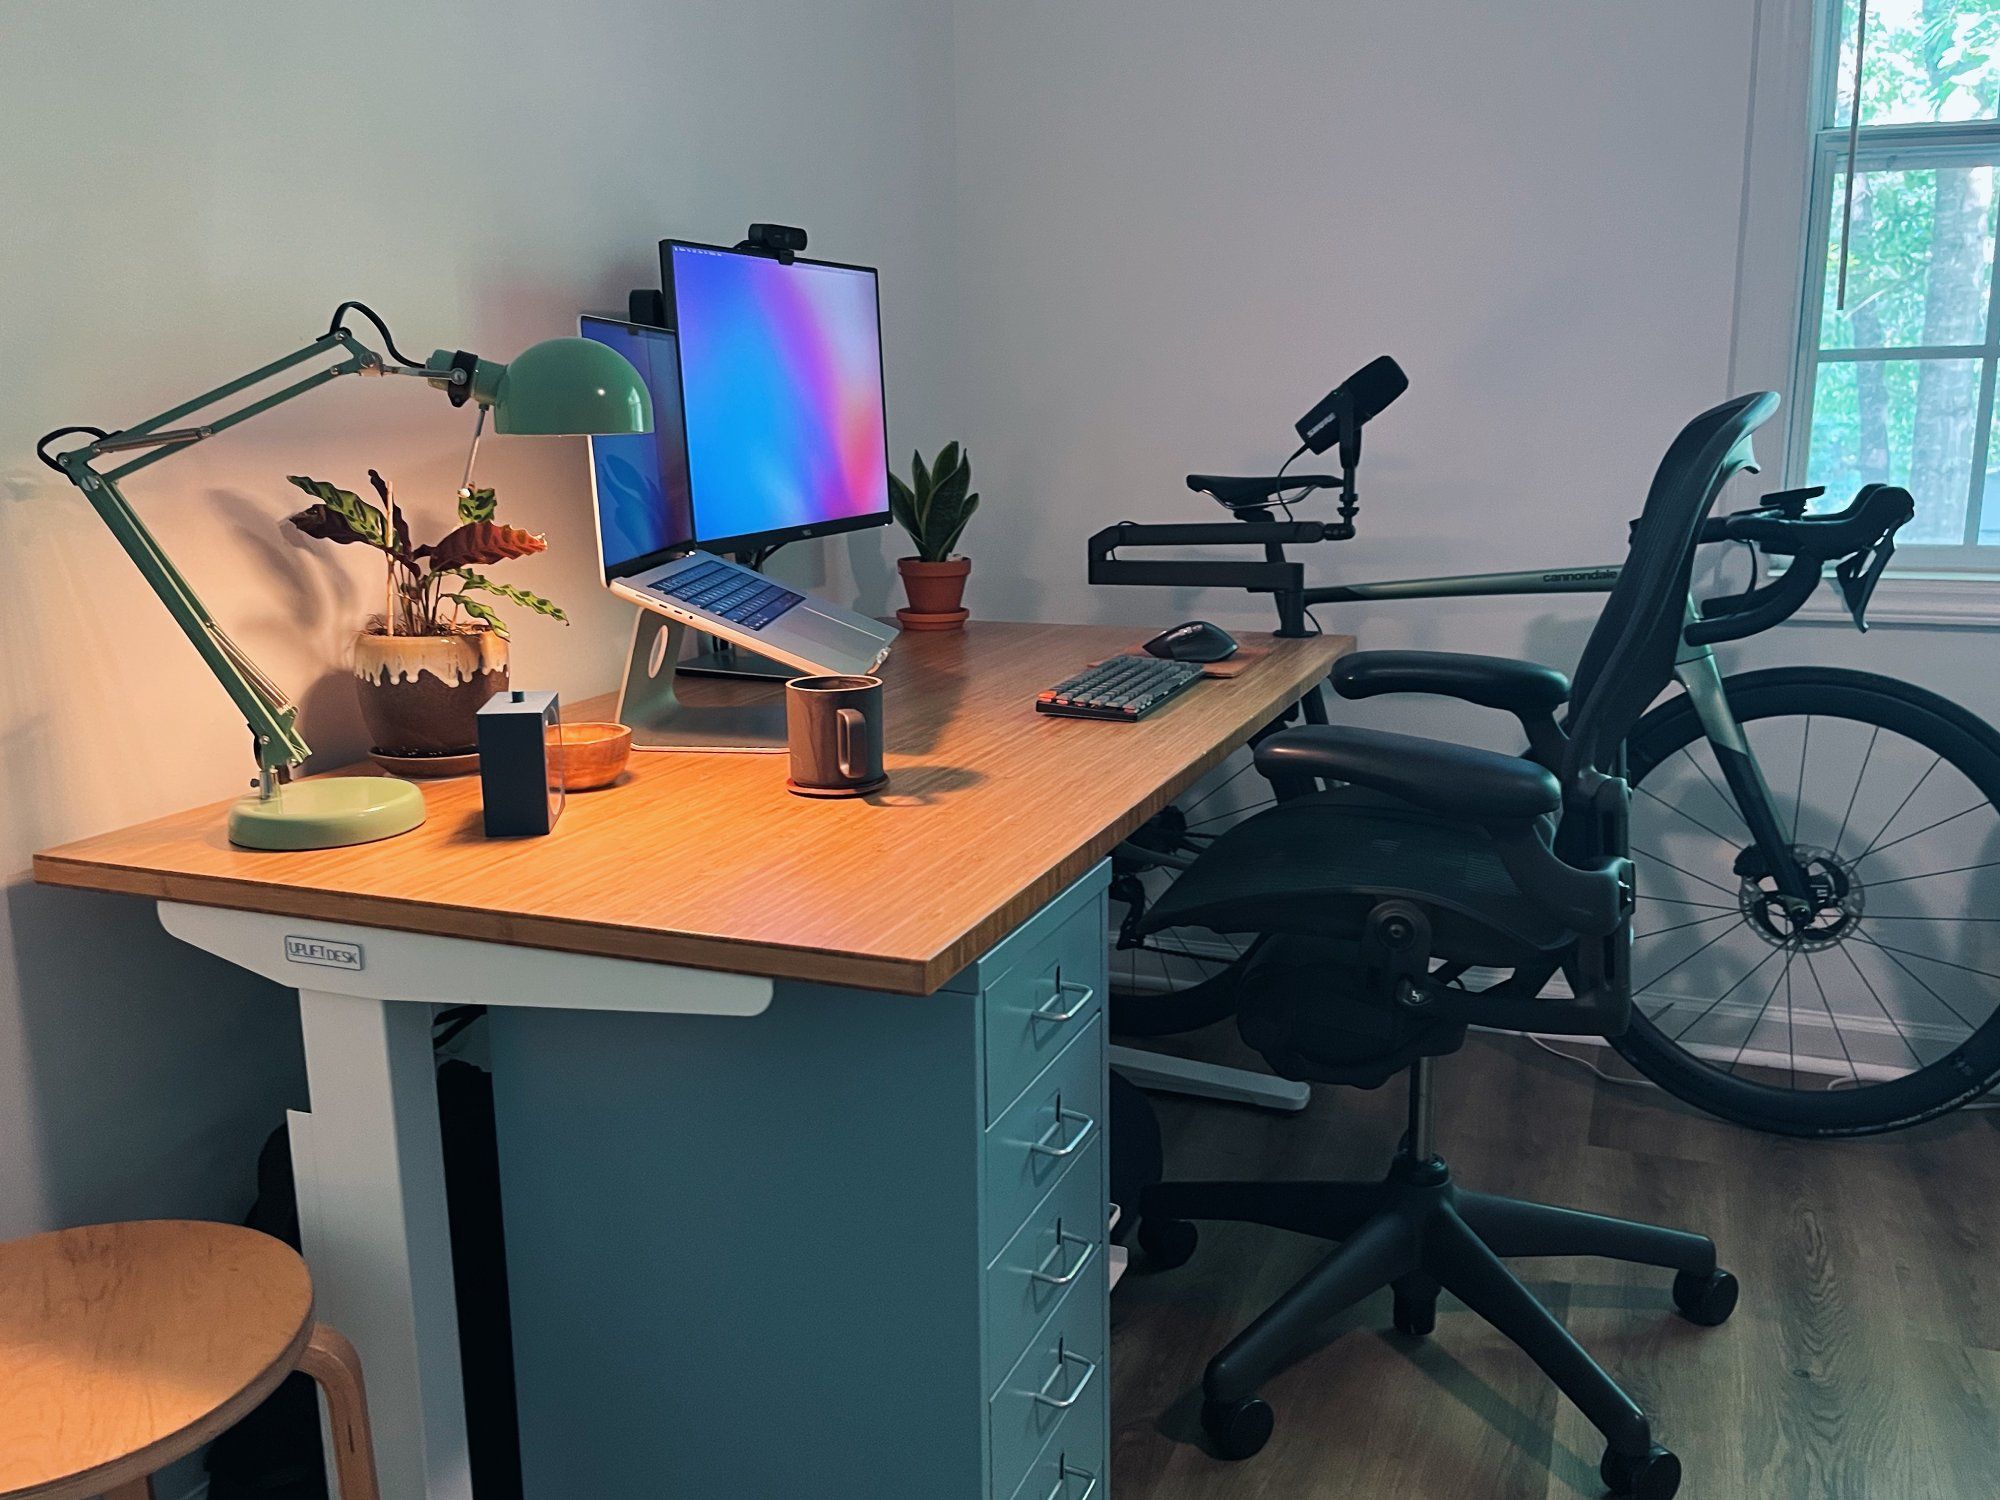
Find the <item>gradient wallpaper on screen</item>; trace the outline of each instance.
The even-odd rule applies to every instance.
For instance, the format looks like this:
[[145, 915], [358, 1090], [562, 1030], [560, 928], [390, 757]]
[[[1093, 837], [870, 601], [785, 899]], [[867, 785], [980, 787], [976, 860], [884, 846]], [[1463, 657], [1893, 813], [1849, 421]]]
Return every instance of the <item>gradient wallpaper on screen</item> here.
[[708, 541], [886, 512], [888, 507], [886, 439], [876, 281], [873, 271], [797, 263], [787, 266], [766, 257], [675, 246], [671, 261], [694, 519], [699, 540]]
[[609, 573], [639, 558], [692, 543], [693, 531], [674, 339], [670, 333], [587, 316], [581, 320], [581, 335], [610, 346], [632, 363], [646, 381], [652, 398], [655, 423], [652, 433], [591, 437], [590, 442], [603, 562]]

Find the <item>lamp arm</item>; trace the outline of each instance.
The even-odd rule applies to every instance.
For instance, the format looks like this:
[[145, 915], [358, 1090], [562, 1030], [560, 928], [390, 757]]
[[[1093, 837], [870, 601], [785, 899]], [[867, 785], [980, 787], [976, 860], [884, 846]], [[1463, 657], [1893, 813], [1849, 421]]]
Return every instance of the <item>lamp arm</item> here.
[[[262, 789], [268, 797], [311, 750], [296, 728], [298, 706], [224, 633], [126, 499], [117, 481], [136, 471], [348, 373], [386, 373], [381, 358], [338, 327], [303, 348], [132, 427], [100, 437], [69, 452], [43, 458], [77, 485], [246, 719], [254, 739]], [[169, 426], [293, 367], [341, 348], [348, 357], [222, 416], [191, 426]], [[105, 455], [143, 449], [141, 456], [101, 474], [92, 464]]]

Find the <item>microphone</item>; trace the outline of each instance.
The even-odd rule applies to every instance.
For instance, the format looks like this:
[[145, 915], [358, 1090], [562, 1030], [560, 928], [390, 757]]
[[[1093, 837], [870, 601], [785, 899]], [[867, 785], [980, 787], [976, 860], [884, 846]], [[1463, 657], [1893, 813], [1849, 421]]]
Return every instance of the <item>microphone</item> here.
[[1360, 428], [1408, 389], [1408, 377], [1393, 358], [1383, 354], [1354, 372], [1294, 425], [1306, 449], [1315, 454], [1324, 453], [1338, 441], [1357, 441]]

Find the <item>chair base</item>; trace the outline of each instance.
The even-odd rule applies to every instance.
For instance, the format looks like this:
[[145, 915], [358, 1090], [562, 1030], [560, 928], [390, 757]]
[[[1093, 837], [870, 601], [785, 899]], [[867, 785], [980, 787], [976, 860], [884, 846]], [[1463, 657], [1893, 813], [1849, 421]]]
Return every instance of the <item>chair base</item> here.
[[1342, 1243], [1210, 1361], [1204, 1376], [1203, 1422], [1225, 1457], [1246, 1457], [1261, 1448], [1271, 1429], [1271, 1411], [1254, 1393], [1326, 1318], [1388, 1286], [1393, 1289], [1395, 1327], [1412, 1336], [1431, 1332], [1439, 1291], [1449, 1291], [1524, 1350], [1602, 1433], [1608, 1443], [1602, 1473], [1614, 1492], [1664, 1500], [1679, 1487], [1679, 1461], [1654, 1443], [1648, 1417], [1502, 1262], [1502, 1257], [1591, 1255], [1675, 1270], [1674, 1301], [1692, 1321], [1708, 1325], [1723, 1322], [1736, 1303], [1736, 1281], [1717, 1267], [1714, 1244], [1703, 1236], [1589, 1213], [1461, 1190], [1441, 1159], [1404, 1150], [1381, 1182], [1163, 1183], [1145, 1191], [1139, 1242], [1157, 1264], [1184, 1261], [1195, 1247], [1191, 1219], [1259, 1223]]

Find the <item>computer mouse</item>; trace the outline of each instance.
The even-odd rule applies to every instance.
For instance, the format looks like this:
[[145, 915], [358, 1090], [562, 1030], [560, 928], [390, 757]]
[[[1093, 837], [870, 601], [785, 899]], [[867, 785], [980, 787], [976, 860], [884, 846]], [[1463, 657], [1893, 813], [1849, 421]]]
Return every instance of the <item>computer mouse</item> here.
[[1154, 657], [1185, 662], [1210, 663], [1226, 660], [1238, 651], [1238, 642], [1221, 628], [1207, 621], [1195, 620], [1175, 626], [1147, 641], [1143, 649]]

